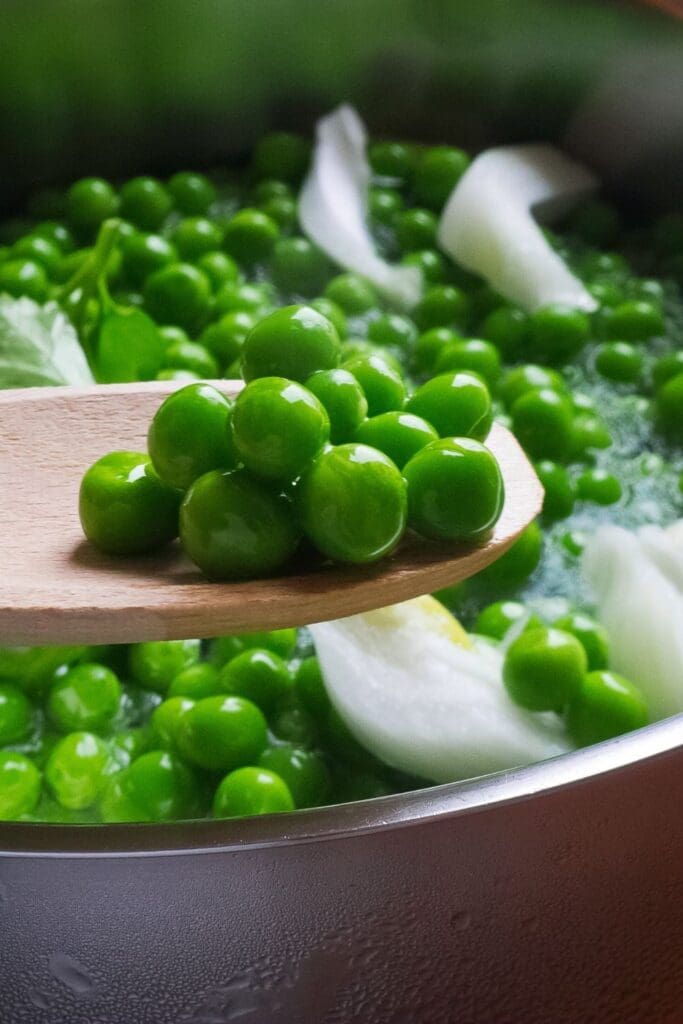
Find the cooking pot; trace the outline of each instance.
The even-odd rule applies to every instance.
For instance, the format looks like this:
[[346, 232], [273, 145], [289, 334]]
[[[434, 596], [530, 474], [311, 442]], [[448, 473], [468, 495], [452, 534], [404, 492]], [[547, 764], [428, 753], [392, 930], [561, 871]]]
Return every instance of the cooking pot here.
[[[477, 780], [358, 803], [263, 819], [129, 826], [0, 825], [0, 1024], [348, 1024], [679, 1024], [683, 1016], [683, 814], [683, 721], [677, 717], [619, 739], [542, 764]], [[601, 172], [610, 190], [638, 216], [641, 208], [673, 208], [683, 189], [683, 35], [674, 0], [653, 8], [615, 3], [482, 0], [192, 0], [99, 0], [4, 0], [0, 16], [0, 163], [4, 205], [11, 210], [34, 187], [89, 173], [119, 175], [238, 160], [268, 127], [310, 126], [315, 116], [345, 98], [357, 104], [374, 132], [478, 146], [520, 139], [558, 139]]]

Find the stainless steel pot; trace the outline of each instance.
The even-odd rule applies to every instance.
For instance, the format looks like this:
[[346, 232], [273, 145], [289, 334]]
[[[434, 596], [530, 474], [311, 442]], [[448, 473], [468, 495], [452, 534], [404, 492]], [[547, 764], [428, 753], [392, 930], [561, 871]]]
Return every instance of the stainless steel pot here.
[[[683, 1018], [683, 819], [677, 805], [683, 782], [683, 722], [678, 717], [623, 738], [549, 763], [472, 782], [272, 819], [126, 827], [0, 825], [0, 1024], [348, 1024], [678, 1024]], [[674, 207], [683, 183], [683, 38], [680, 25], [663, 13], [610, 3], [482, 0], [291, 0], [166, 2], [4, 1], [0, 14], [0, 165], [6, 206], [32, 187], [87, 172], [117, 174], [234, 159], [270, 124], [302, 124], [343, 98], [358, 103], [374, 130], [481, 146], [492, 140], [559, 138], [598, 168], [616, 194], [633, 205]]]

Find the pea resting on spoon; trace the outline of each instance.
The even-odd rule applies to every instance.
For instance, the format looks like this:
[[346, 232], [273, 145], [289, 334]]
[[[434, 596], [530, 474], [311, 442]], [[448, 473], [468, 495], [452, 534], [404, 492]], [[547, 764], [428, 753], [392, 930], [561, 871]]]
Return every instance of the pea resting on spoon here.
[[[177, 544], [170, 543], [141, 555], [129, 550], [117, 555], [107, 554], [85, 540], [79, 519], [78, 496], [84, 471], [114, 445], [121, 451], [145, 450], [149, 425], [162, 400], [178, 388], [175, 382], [150, 383], [86, 388], [45, 388], [0, 392], [0, 527], [7, 538], [0, 581], [0, 641], [11, 645], [83, 642], [116, 643], [269, 629], [335, 619], [433, 591], [469, 577], [502, 555], [541, 509], [542, 490], [533, 470], [511, 433], [494, 423], [486, 443], [499, 465], [506, 498], [491, 534], [473, 544], [434, 544], [410, 532], [386, 559], [366, 564], [332, 564], [301, 557], [267, 578], [209, 583]], [[116, 523], [116, 489], [101, 488], [102, 530], [109, 510]], [[235, 396], [244, 386], [239, 380], [212, 382], [225, 397]], [[171, 531], [161, 514], [147, 524], [166, 540]], [[261, 536], [259, 524], [244, 521], [244, 545]], [[140, 456], [131, 475], [140, 479], [150, 474], [149, 466]], [[351, 526], [361, 536], [366, 524], [358, 516]], [[200, 515], [189, 524], [199, 532]]]

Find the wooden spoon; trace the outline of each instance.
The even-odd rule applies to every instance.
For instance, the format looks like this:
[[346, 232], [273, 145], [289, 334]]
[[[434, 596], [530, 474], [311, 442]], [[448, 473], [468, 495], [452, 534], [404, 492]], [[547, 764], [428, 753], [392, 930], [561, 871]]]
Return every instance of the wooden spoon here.
[[[39, 388], [0, 392], [0, 645], [26, 645], [123, 642], [212, 636], [327, 621], [405, 600], [456, 583], [479, 571], [504, 553], [541, 508], [542, 487], [514, 437], [501, 426], [495, 424], [487, 442], [501, 464], [506, 490], [505, 508], [490, 540], [480, 547], [431, 544], [409, 535], [393, 556], [369, 567], [330, 565], [269, 579], [230, 583], [208, 583], [176, 543], [157, 553], [134, 559], [105, 556], [85, 541], [78, 517], [78, 494], [81, 477], [91, 463], [111, 450], [145, 451], [147, 428], [162, 399], [179, 386], [175, 381], [87, 388]], [[229, 396], [239, 391], [242, 381], [212, 382]]]

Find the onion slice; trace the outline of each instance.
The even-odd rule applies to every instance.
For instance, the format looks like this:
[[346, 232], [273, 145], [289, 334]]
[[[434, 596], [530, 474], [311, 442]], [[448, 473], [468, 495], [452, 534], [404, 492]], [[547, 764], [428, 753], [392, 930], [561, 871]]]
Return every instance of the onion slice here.
[[394, 768], [437, 782], [453, 781], [527, 764], [566, 752], [570, 746], [557, 715], [528, 713], [512, 703], [502, 683], [502, 653], [486, 644], [476, 648], [457, 641], [444, 628], [441, 615], [433, 613], [434, 599], [420, 598], [376, 611], [310, 627], [329, 696], [354, 737], [376, 756]]
[[587, 311], [597, 308], [596, 301], [548, 243], [532, 215], [532, 210], [547, 221], [557, 216], [597, 188], [598, 182], [592, 173], [550, 145], [534, 144], [489, 149], [475, 159], [455, 187], [442, 213], [437, 236], [441, 248], [463, 267], [480, 274], [500, 294], [529, 311], [550, 303], [560, 303]]
[[368, 279], [389, 302], [402, 309], [409, 309], [419, 301], [423, 289], [422, 275], [418, 268], [393, 265], [386, 262], [378, 255], [366, 222], [367, 196], [372, 173], [366, 155], [366, 133], [364, 125], [356, 111], [348, 105], [343, 105], [317, 122], [316, 141], [311, 170], [303, 185], [299, 198], [299, 219], [304, 232], [337, 264]]

